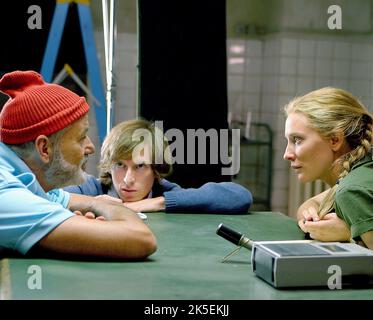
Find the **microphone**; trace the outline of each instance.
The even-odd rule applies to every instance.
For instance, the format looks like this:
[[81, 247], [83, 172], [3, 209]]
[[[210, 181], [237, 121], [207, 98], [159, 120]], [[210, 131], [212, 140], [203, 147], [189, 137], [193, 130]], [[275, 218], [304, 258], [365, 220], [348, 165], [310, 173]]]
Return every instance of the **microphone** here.
[[216, 233], [220, 236], [229, 241], [240, 247], [244, 247], [249, 250], [251, 250], [253, 245], [253, 241], [246, 237], [245, 235], [230, 228], [221, 223], [218, 227]]

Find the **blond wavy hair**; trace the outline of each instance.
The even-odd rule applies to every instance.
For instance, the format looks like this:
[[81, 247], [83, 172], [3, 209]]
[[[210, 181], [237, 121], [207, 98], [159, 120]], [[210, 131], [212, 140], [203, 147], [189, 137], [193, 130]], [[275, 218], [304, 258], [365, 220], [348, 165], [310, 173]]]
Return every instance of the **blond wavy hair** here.
[[[109, 188], [112, 184], [111, 168], [117, 161], [131, 159], [137, 146], [144, 142], [144, 139], [140, 139], [145, 131], [150, 134], [152, 139], [151, 160], [150, 164], [157, 180], [167, 176], [172, 173], [172, 165], [170, 159], [168, 144], [168, 141], [161, 130], [155, 127], [154, 123], [140, 119], [136, 119], [123, 122], [115, 126], [106, 137], [101, 148], [101, 159], [99, 165], [99, 174], [101, 182]], [[156, 161], [156, 156], [160, 155], [164, 156], [163, 161]]]
[[[341, 89], [330, 87], [326, 87], [321, 89], [313, 91], [303, 96], [295, 98], [283, 108], [287, 116], [294, 112], [299, 112], [306, 116], [312, 128], [316, 130], [320, 135], [326, 138], [331, 138], [338, 132], [343, 132], [345, 138], [351, 150], [336, 160], [333, 165], [340, 169], [338, 181], [347, 176], [354, 164], [366, 156], [371, 151], [373, 134], [372, 132], [373, 116], [359, 100], [347, 91]], [[334, 208], [334, 203], [335, 195], [338, 183], [332, 187], [320, 206], [317, 214], [322, 218]]]

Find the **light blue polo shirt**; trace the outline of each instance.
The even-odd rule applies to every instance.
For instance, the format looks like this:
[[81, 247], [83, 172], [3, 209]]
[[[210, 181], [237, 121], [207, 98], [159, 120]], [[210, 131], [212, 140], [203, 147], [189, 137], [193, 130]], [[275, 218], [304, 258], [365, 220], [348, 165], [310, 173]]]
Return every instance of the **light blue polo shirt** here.
[[74, 213], [67, 209], [70, 198], [70, 194], [60, 189], [55, 189], [47, 193], [42, 188], [34, 175], [26, 164], [10, 149], [4, 144], [0, 142], [0, 248], [10, 249], [25, 254], [40, 240], [60, 224], [67, 219], [75, 215]]

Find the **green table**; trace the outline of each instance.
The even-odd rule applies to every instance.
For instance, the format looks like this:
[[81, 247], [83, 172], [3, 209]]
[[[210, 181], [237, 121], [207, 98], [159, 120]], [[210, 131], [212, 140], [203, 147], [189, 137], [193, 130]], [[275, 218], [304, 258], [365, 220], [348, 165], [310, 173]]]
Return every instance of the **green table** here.
[[[190, 300], [201, 299], [212, 300], [265, 299], [373, 299], [373, 289], [347, 289], [339, 290], [317, 289], [291, 289], [281, 290], [275, 289], [254, 275], [251, 269], [250, 258], [250, 251], [242, 249], [226, 263], [221, 263], [221, 259], [234, 248], [233, 244], [216, 235], [217, 226], [222, 223], [246, 234], [254, 240], [279, 240], [304, 239], [303, 234], [298, 228], [293, 220], [279, 213], [257, 212], [244, 215], [217, 215], [148, 213], [148, 223], [158, 238], [158, 251], [145, 262], [113, 262], [67, 261], [48, 259], [9, 258], [1, 260], [1, 293], [3, 298], [22, 299], [147, 299], [151, 300], [170, 299]], [[41, 268], [42, 289], [29, 289], [27, 284], [32, 274], [26, 273], [33, 264]]]

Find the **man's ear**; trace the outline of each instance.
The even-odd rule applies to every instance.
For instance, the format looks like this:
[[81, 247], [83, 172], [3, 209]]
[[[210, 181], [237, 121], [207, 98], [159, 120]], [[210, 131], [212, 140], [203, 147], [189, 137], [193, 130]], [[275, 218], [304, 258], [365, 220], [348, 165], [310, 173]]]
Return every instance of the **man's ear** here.
[[330, 139], [330, 146], [332, 150], [336, 152], [340, 150], [341, 149], [343, 145], [345, 140], [343, 132], [340, 130], [334, 133], [333, 133]]
[[39, 156], [40, 160], [44, 163], [48, 163], [52, 160], [53, 150], [52, 144], [50, 140], [47, 136], [43, 135], [39, 135], [35, 140], [35, 147]]

